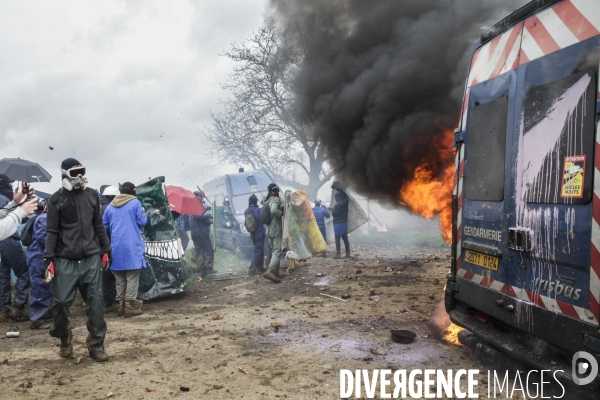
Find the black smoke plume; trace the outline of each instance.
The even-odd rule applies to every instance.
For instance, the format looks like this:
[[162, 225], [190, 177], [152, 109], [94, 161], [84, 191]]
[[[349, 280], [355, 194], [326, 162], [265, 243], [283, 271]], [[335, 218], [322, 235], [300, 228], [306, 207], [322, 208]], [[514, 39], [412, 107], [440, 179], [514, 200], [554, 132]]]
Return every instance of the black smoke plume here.
[[270, 0], [276, 20], [284, 30], [299, 32], [305, 57], [295, 82], [297, 96], [296, 117], [313, 125], [315, 137], [326, 145], [327, 156], [332, 166], [340, 170], [342, 180], [361, 193], [397, 204], [402, 201], [398, 192], [413, 175], [417, 167], [425, 165], [435, 176], [440, 174], [452, 163], [451, 140], [447, 132], [457, 127], [467, 69], [473, 47], [483, 28], [489, 26], [518, 6], [521, 1], [390, 0]]

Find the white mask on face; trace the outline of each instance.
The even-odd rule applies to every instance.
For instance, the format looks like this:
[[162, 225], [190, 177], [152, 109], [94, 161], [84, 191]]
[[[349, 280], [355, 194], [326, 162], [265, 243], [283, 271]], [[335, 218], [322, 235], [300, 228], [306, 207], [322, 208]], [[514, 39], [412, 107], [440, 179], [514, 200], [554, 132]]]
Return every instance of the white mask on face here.
[[76, 190], [84, 189], [88, 181], [88, 179], [87, 178], [80, 175], [79, 177], [68, 179], [70, 178], [63, 178], [62, 183], [64, 188], [69, 191]]

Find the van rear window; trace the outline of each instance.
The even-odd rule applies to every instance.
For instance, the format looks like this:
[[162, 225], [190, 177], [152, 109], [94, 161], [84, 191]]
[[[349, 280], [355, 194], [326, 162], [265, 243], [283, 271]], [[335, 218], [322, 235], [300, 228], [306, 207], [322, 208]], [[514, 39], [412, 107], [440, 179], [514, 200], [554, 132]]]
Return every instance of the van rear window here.
[[551, 203], [584, 204], [591, 200], [594, 145], [595, 105], [596, 95], [595, 91], [596, 83], [595, 73], [590, 71], [575, 74], [567, 77], [530, 88], [526, 93], [524, 101], [523, 140], [518, 163], [522, 181], [522, 196], [528, 203]]
[[468, 138], [465, 157], [465, 172], [464, 185], [465, 197], [470, 200], [491, 201], [501, 201], [504, 196], [504, 181], [507, 113], [508, 107], [508, 96], [503, 96], [495, 100], [476, 106], [470, 110], [470, 119], [468, 125]]

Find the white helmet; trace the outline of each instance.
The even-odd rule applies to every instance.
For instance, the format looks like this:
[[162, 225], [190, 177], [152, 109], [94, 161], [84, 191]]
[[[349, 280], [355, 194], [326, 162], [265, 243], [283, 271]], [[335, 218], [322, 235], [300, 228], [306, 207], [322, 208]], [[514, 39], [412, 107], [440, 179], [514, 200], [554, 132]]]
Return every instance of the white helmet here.
[[104, 196], [116, 196], [120, 194], [119, 190], [114, 186], [107, 186], [104, 190], [102, 194]]

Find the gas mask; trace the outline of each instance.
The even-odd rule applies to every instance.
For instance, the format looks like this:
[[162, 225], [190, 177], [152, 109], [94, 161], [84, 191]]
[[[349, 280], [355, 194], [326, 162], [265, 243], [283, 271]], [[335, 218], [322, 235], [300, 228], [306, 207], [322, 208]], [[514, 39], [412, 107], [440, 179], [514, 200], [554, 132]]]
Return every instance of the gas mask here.
[[65, 189], [70, 191], [75, 190], [79, 190], [84, 189], [88, 181], [85, 175], [86, 172], [85, 167], [79, 166], [72, 168], [68, 170], [61, 170], [63, 178], [62, 184]]

